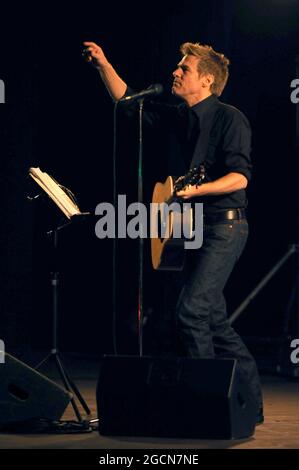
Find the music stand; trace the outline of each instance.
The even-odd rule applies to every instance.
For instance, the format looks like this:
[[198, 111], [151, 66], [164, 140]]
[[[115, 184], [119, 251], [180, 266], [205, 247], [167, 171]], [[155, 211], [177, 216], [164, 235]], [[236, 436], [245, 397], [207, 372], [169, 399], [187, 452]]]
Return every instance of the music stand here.
[[[76, 203], [73, 195], [68, 189], [58, 184], [51, 176], [37, 168], [30, 168], [29, 174], [36, 182], [48, 195], [60, 209], [69, 220], [65, 224], [58, 226], [46, 233], [52, 238], [53, 256], [54, 265], [51, 274], [50, 280], [52, 288], [52, 347], [49, 354], [43, 360], [39, 362], [35, 369], [39, 369], [43, 364], [49, 360], [53, 360], [57, 367], [61, 379], [66, 389], [71, 395], [70, 401], [79, 423], [86, 423], [82, 417], [74, 397], [75, 395], [88, 416], [92, 413], [77, 387], [69, 375], [60, 357], [57, 338], [58, 312], [59, 271], [58, 270], [58, 233], [75, 221], [85, 220], [89, 213], [82, 213]], [[92, 420], [93, 423], [98, 420]]]

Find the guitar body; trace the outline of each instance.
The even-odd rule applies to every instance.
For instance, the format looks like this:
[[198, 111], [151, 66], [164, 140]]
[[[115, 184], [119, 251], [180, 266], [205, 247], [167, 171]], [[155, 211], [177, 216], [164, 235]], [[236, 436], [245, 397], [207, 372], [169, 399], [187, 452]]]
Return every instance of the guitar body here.
[[191, 208], [184, 210], [173, 210], [168, 213], [158, 208], [162, 203], [166, 203], [165, 206], [168, 206], [167, 202], [172, 196], [174, 191], [175, 179], [170, 175], [163, 184], [159, 182], [155, 185], [152, 198], [151, 215], [152, 226], [151, 249], [152, 265], [155, 270], [183, 270], [185, 255], [184, 248], [185, 236], [178, 238], [173, 235], [179, 232], [182, 234], [190, 234], [189, 239], [192, 232], [193, 219], [192, 218], [193, 214]]
[[190, 204], [179, 204], [183, 201], [175, 194], [188, 186], [198, 186], [204, 183], [206, 178], [204, 164], [189, 170], [187, 174], [177, 179], [171, 176], [166, 179], [165, 183], [158, 182], [154, 188], [151, 207], [151, 255], [153, 268], [157, 270], [182, 270], [184, 265], [185, 255], [184, 246], [186, 240], [192, 239], [193, 227], [193, 212]]

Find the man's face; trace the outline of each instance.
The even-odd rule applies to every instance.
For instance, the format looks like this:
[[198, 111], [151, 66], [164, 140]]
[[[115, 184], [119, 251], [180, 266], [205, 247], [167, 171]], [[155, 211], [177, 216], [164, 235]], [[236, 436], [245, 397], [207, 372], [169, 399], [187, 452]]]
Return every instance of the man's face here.
[[190, 55], [186, 55], [179, 63], [176, 70], [173, 73], [174, 80], [172, 87], [172, 93], [182, 98], [188, 102], [191, 101], [202, 98], [203, 91], [211, 93], [210, 92], [209, 88], [203, 86], [206, 80], [205, 76], [200, 76], [198, 69], [198, 64], [199, 60], [197, 57]]

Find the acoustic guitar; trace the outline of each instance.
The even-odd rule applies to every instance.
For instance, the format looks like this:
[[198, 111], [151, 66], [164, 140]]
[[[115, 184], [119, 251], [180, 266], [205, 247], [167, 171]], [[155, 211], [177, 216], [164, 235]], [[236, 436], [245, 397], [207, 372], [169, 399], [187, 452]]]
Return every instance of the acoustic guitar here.
[[164, 183], [159, 182], [155, 185], [152, 198], [151, 211], [151, 255], [153, 268], [156, 270], [182, 270], [184, 265], [185, 252], [184, 247], [185, 241], [192, 237], [193, 225], [193, 211], [190, 203], [185, 205], [183, 202], [189, 202], [177, 196], [177, 192], [181, 191], [188, 186], [198, 186], [204, 183], [206, 178], [204, 166], [201, 165], [190, 170], [186, 175], [176, 178], [169, 176]]

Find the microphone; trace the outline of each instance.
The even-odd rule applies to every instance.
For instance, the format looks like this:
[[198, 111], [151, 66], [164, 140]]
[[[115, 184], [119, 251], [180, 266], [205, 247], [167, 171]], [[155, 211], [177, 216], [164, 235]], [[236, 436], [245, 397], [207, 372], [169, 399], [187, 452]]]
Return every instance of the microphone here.
[[147, 97], [148, 96], [161, 94], [163, 91], [163, 86], [160, 84], [152, 84], [146, 89], [141, 91], [125, 97], [119, 100], [119, 102], [127, 101], [139, 98]]
[[92, 57], [89, 50], [87, 49], [89, 48], [85, 48], [82, 52], [82, 57], [86, 62], [91, 63], [93, 58]]

